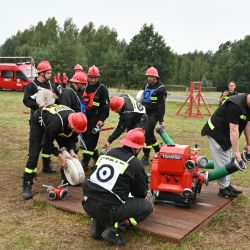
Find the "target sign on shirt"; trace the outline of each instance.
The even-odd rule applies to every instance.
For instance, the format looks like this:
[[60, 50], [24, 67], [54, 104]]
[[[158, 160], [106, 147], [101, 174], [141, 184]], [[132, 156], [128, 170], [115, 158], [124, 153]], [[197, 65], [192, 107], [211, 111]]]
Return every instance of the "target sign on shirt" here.
[[97, 163], [97, 167], [96, 169], [90, 177], [90, 181], [110, 191], [112, 190], [120, 174], [123, 173], [128, 166], [128, 163], [112, 157], [106, 155], [102, 155], [98, 160]]

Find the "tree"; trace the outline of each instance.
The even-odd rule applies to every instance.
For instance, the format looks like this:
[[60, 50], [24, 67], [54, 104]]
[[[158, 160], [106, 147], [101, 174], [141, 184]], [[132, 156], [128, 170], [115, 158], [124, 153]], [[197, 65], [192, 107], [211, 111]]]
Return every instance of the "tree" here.
[[151, 66], [155, 66], [158, 70], [160, 76], [163, 81], [167, 81], [171, 79], [173, 71], [174, 63], [174, 56], [169, 47], [165, 43], [163, 37], [156, 32], [154, 32], [154, 28], [152, 24], [148, 26], [145, 23], [142, 28], [138, 34], [134, 36], [128, 46], [126, 47], [124, 57], [124, 62], [127, 72], [128, 86], [133, 87], [139, 87], [145, 80], [144, 74], [147, 68]]

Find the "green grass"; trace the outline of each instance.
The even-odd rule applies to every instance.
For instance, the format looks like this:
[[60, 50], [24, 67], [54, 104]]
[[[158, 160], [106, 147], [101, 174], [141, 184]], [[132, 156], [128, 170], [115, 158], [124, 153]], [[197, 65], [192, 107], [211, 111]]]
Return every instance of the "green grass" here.
[[[110, 244], [103, 241], [95, 241], [90, 236], [90, 219], [79, 215], [70, 214], [54, 208], [44, 202], [32, 201], [23, 201], [21, 197], [21, 178], [27, 158], [28, 130], [29, 115], [23, 113], [26, 109], [22, 103], [23, 93], [2, 91], [0, 95], [0, 122], [1, 144], [0, 157], [1, 161], [0, 168], [0, 222], [1, 226], [0, 233], [0, 250], [12, 249], [17, 250], [28, 249], [33, 250], [42, 249], [117, 249]], [[212, 222], [195, 233], [191, 234], [180, 244], [175, 244], [149, 234], [143, 233], [136, 229], [130, 231], [124, 235], [128, 240], [128, 244], [124, 249], [179, 249], [183, 250], [190, 249], [250, 249], [250, 238], [249, 234], [250, 228], [250, 202], [249, 193], [246, 192], [243, 196], [233, 202], [231, 207], [216, 215]], [[181, 104], [176, 102], [167, 102], [166, 107], [165, 126], [168, 133], [176, 143], [193, 145], [197, 143], [200, 147], [200, 154], [211, 157], [206, 137], [201, 137], [200, 131], [207, 118], [189, 118], [175, 115]], [[46, 175], [41, 173], [41, 165], [39, 161], [38, 170], [38, 178], [33, 187], [34, 194], [41, 193], [45, 191], [41, 184], [50, 184], [57, 185], [60, 181], [59, 172], [55, 175]], [[248, 168], [246, 171], [234, 173], [232, 177], [233, 184], [248, 188], [250, 183], [250, 172]], [[118, 121], [117, 114], [112, 113], [104, 126], [114, 125]], [[105, 131], [101, 135], [98, 147], [100, 150], [111, 131]], [[111, 147], [119, 145], [119, 139], [113, 143]], [[217, 105], [210, 105], [211, 111], [216, 109]], [[58, 165], [57, 159], [53, 158], [54, 166]], [[245, 143], [241, 138], [241, 148]], [[157, 137], [161, 143], [161, 138]]]

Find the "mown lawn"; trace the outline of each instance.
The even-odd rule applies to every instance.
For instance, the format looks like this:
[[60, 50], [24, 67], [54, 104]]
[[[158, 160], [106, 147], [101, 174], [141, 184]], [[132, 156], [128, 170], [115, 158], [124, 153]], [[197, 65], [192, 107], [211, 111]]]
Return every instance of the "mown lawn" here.
[[[0, 157], [1, 161], [0, 168], [0, 225], [0, 249], [97, 249], [116, 249], [112, 245], [106, 242], [93, 240], [90, 235], [90, 220], [82, 216], [67, 213], [56, 209], [43, 202], [33, 201], [23, 201], [21, 197], [21, 178], [27, 157], [28, 133], [28, 123], [29, 115], [23, 113], [27, 110], [22, 103], [23, 93], [2, 91], [0, 95], [0, 122], [1, 144]], [[189, 236], [180, 244], [174, 244], [160, 238], [143, 233], [136, 229], [127, 232], [124, 237], [128, 239], [127, 245], [122, 249], [229, 249], [250, 249], [250, 196], [247, 190], [241, 197], [233, 201], [231, 207], [216, 215], [212, 222], [195, 233]], [[181, 103], [167, 102], [167, 113], [165, 117], [165, 127], [169, 134], [176, 143], [193, 145], [197, 143], [201, 148], [201, 154], [205, 155], [210, 158], [207, 140], [200, 136], [200, 131], [207, 118], [187, 118], [175, 115]], [[41, 162], [39, 162], [38, 178], [33, 188], [34, 194], [40, 193], [45, 191], [41, 184], [52, 184], [57, 185], [60, 181], [59, 173], [52, 175], [41, 174]], [[246, 171], [233, 174], [232, 180], [235, 185], [243, 187], [249, 190], [250, 178], [250, 172], [248, 168]], [[112, 113], [105, 125], [114, 125], [117, 121], [117, 116]], [[100, 150], [110, 132], [102, 132], [99, 144]], [[53, 158], [54, 166], [58, 165], [57, 159]], [[216, 106], [210, 105], [211, 110], [215, 110]], [[240, 146], [244, 147], [243, 139]], [[119, 145], [116, 141], [113, 146]]]

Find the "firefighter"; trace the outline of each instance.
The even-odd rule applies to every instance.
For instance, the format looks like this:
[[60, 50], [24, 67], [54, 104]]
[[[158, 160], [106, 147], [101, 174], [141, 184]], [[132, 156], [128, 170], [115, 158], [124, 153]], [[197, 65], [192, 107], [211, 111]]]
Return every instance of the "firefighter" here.
[[65, 72], [63, 72], [62, 79], [62, 87], [65, 88], [67, 87], [68, 82], [68, 78]]
[[115, 140], [126, 130], [128, 131], [137, 127], [145, 129], [147, 125], [148, 119], [145, 108], [141, 103], [137, 102], [134, 98], [129, 95], [123, 94], [124, 95], [117, 96], [113, 96], [110, 100], [110, 110], [119, 114], [119, 120], [118, 124], [116, 128], [105, 143], [104, 146], [105, 149], [108, 149], [111, 143]]
[[149, 165], [149, 156], [151, 148], [153, 148], [155, 152], [159, 152], [160, 148], [156, 138], [154, 134], [154, 130], [158, 121], [160, 125], [164, 125], [165, 106], [165, 102], [167, 95], [166, 88], [159, 80], [159, 75], [157, 69], [153, 67], [147, 68], [146, 74], [148, 82], [144, 88], [142, 100], [142, 104], [146, 107], [146, 114], [148, 115], [149, 119], [145, 134], [146, 141], [146, 145], [143, 151], [144, 155], [142, 159], [143, 165]]
[[53, 81], [56, 86], [59, 87], [61, 84], [61, 74], [62, 73], [58, 72], [57, 73], [54, 77]]
[[42, 147], [44, 152], [48, 154], [53, 154], [58, 157], [64, 169], [66, 166], [66, 160], [64, 155], [60, 151], [53, 143], [55, 139], [56, 140], [60, 148], [66, 147], [70, 155], [77, 158], [77, 156], [75, 153], [75, 148], [77, 140], [77, 133], [81, 133], [85, 131], [87, 127], [87, 120], [85, 115], [80, 112], [76, 113], [67, 106], [54, 104], [53, 105], [49, 105], [37, 110], [34, 114], [31, 121], [31, 132], [30, 139], [32, 142], [32, 148], [30, 148], [28, 158], [23, 176], [23, 191], [22, 195], [24, 200], [32, 199], [32, 188], [33, 180], [36, 174], [36, 170], [39, 154], [41, 147]]
[[97, 149], [97, 145], [99, 137], [99, 133], [93, 134], [92, 132], [93, 128], [97, 127], [101, 128], [104, 124], [104, 121], [108, 118], [109, 114], [109, 94], [107, 89], [104, 85], [99, 82], [100, 73], [98, 68], [94, 65], [89, 68], [88, 73], [88, 84], [84, 91], [83, 96], [84, 101], [86, 110], [86, 114], [88, 121], [88, 127], [86, 132], [81, 136], [85, 142], [87, 148], [83, 150], [83, 158], [82, 163], [84, 170], [88, 170], [88, 164], [91, 158], [93, 158], [95, 162], [99, 156], [98, 150]]
[[[153, 211], [152, 204], [149, 200], [145, 199], [149, 193], [148, 190], [147, 176], [142, 165], [141, 161], [137, 159], [137, 155], [144, 146], [145, 142], [144, 133], [143, 129], [139, 128], [135, 128], [127, 132], [126, 136], [119, 142], [124, 146], [108, 150], [98, 158], [94, 170], [89, 179], [83, 183], [84, 198], [83, 203], [84, 210], [93, 218], [92, 225], [92, 236], [95, 238], [102, 238], [120, 246], [125, 244], [121, 234], [131, 225], [135, 225], [145, 219]], [[130, 192], [132, 196], [129, 197]]]
[[86, 87], [87, 81], [87, 77], [85, 73], [81, 72], [78, 72], [74, 74], [74, 76], [70, 79], [71, 85], [70, 83], [69, 88], [63, 90], [61, 95], [60, 98], [60, 104], [62, 104], [69, 107], [75, 111], [76, 112], [81, 112], [85, 113], [85, 107], [82, 96], [83, 94], [84, 88]]
[[[29, 124], [30, 125], [34, 113], [39, 107], [39, 106], [36, 101], [36, 95], [39, 90], [40, 89], [44, 88], [46, 89], [50, 89], [55, 95], [56, 100], [59, 96], [59, 93], [55, 85], [52, 83], [50, 81], [52, 70], [50, 63], [47, 61], [42, 61], [38, 64], [37, 69], [38, 76], [24, 88], [24, 96], [23, 101], [24, 105], [31, 109]], [[51, 156], [42, 152], [42, 158], [43, 166], [42, 171], [45, 173], [55, 173], [56, 171], [51, 165], [51, 159], [50, 161]], [[33, 143], [30, 138], [29, 139], [29, 155], [31, 149], [32, 151]], [[30, 137], [31, 137], [31, 126], [30, 128], [30, 133], [29, 137]]]
[[80, 64], [76, 64], [74, 68], [74, 74], [78, 72], [82, 72], [85, 73], [82, 66]]
[[223, 101], [227, 99], [231, 96], [236, 95], [238, 95], [238, 93], [235, 89], [236, 87], [236, 83], [234, 81], [230, 81], [228, 85], [228, 89], [222, 92], [219, 100], [219, 104], [221, 105]]
[[[250, 158], [250, 93], [246, 94], [232, 96], [225, 101], [221, 106], [219, 106], [212, 116], [207, 122], [204, 126], [201, 132], [202, 136], [207, 136], [208, 138], [212, 156], [214, 163], [215, 168], [223, 167], [227, 165], [232, 164], [232, 159], [231, 148], [238, 163], [242, 162], [242, 158], [239, 147], [239, 138], [243, 130], [245, 135], [246, 141], [246, 153]], [[223, 197], [230, 198], [235, 198], [242, 192], [234, 188], [230, 183], [230, 176], [228, 175], [218, 180], [219, 188], [218, 195]]]

